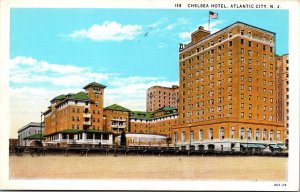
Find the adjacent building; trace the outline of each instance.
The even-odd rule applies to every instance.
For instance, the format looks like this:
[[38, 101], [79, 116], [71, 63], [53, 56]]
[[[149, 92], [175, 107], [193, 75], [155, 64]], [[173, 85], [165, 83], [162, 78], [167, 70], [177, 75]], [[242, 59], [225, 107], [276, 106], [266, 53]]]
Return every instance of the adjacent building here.
[[283, 122], [285, 130], [286, 130], [285, 137], [285, 143], [288, 148], [288, 143], [289, 123], [289, 56], [290, 55], [286, 54], [285, 55], [279, 56], [276, 57], [276, 72], [277, 100], [277, 120], [281, 122]]
[[149, 112], [154, 112], [154, 111], [164, 107], [169, 107], [178, 108], [178, 94], [179, 88], [176, 84], [171, 87], [155, 86], [151, 87], [147, 90], [146, 105], [146, 111]]
[[130, 110], [117, 104], [114, 104], [104, 108], [104, 126], [107, 131], [110, 131], [116, 134], [119, 134], [123, 132], [123, 131], [128, 132], [129, 126], [129, 116]]
[[275, 33], [253, 26], [241, 22], [237, 22], [213, 34], [201, 27], [196, 31], [191, 34], [191, 42], [185, 45], [179, 45], [179, 83], [179, 104], [178, 111], [179, 113], [178, 124], [172, 128], [173, 142], [187, 148], [230, 150], [262, 150], [283, 148], [284, 136], [285, 131], [282, 123], [276, 121], [276, 101], [276, 78]]
[[44, 124], [39, 122], [31, 122], [29, 123], [18, 130], [18, 144], [21, 146], [27, 146], [31, 145], [32, 142], [36, 140], [40, 140], [42, 139], [42, 135], [44, 132]]

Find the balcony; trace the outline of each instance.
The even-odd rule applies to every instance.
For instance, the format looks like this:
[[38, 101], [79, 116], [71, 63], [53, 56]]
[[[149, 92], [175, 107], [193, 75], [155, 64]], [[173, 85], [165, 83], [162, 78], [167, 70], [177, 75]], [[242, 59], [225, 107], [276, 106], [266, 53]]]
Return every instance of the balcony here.
[[91, 118], [91, 114], [89, 113], [84, 113], [83, 116], [85, 118]]
[[91, 121], [84, 121], [83, 124], [86, 125], [91, 125]]
[[124, 129], [126, 126], [127, 125], [111, 125], [112, 128]]
[[123, 122], [127, 121], [125, 120], [127, 119], [112, 119], [112, 121]]

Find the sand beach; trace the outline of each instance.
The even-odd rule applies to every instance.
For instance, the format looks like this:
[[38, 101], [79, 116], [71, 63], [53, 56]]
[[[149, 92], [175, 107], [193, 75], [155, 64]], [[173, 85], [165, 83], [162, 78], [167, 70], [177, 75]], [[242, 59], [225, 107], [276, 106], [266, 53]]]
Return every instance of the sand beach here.
[[156, 179], [203, 180], [236, 180], [259, 181], [285, 181], [287, 178], [287, 157], [262, 157], [252, 156], [248, 157], [242, 156], [229, 157], [195, 156], [143, 156], [116, 156], [118, 157], [111, 156], [95, 155], [86, 157], [84, 156], [71, 155], [67, 157], [61, 155], [31, 156], [27, 154], [23, 156], [10, 155], [9, 160], [10, 179], [143, 179], [151, 180]]

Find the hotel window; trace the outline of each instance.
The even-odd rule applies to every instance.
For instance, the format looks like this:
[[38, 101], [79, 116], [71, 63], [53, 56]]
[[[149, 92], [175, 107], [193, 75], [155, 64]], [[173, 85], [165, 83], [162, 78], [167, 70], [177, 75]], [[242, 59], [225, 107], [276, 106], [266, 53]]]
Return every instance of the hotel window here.
[[241, 72], [244, 72], [244, 67], [242, 65], [240, 68]]
[[270, 77], [272, 78], [273, 77], [273, 73], [271, 71], [270, 73]]
[[230, 85], [229, 87], [229, 91], [232, 91], [232, 86]]
[[244, 94], [242, 93], [241, 95], [241, 99], [244, 99]]
[[248, 68], [248, 73], [251, 73], [252, 72], [252, 68]]
[[233, 37], [232, 36], [232, 32], [229, 33], [229, 38]]
[[273, 103], [273, 98], [270, 98], [270, 103]]
[[75, 117], [73, 115], [72, 117], [72, 121], [75, 121]]
[[266, 54], [263, 54], [263, 59], [266, 59]]
[[229, 104], [228, 108], [229, 106], [229, 110], [232, 110], [232, 104]]
[[250, 101], [252, 99], [252, 95], [248, 95], [248, 100]]
[[273, 47], [270, 47], [270, 52], [273, 52]]
[[265, 98], [264, 96], [263, 101], [266, 102], [266, 97]]
[[229, 68], [229, 73], [232, 73], [232, 68]]
[[72, 110], [75, 114], [75, 108], [72, 108]]
[[221, 42], [221, 37], [219, 37], [218, 40], [218, 42]]
[[266, 45], [263, 45], [263, 51], [265, 51]]
[[249, 113], [248, 116], [250, 120], [252, 117], [252, 113]]
[[230, 137], [233, 138], [234, 138], [235, 132], [234, 127], [232, 127], [230, 133]]
[[250, 41], [248, 41], [248, 46], [251, 47], [252, 42]]
[[244, 76], [243, 75], [240, 77], [241, 81], [245, 80], [244, 79]]
[[244, 39], [241, 39], [241, 44], [244, 44]]
[[272, 141], [273, 139], [273, 130], [270, 131], [269, 140]]
[[267, 80], [263, 79], [263, 85], [266, 85], [266, 81]]
[[194, 132], [193, 129], [190, 133], [190, 141], [194, 141]]
[[252, 109], [252, 104], [249, 104], [248, 107], [248, 109]]
[[241, 114], [241, 118], [244, 118], [244, 112], [241, 112], [240, 116]]
[[221, 46], [218, 46], [218, 52], [222, 51], [221, 50]]
[[201, 46], [201, 51], [205, 50], [204, 49], [204, 46]]
[[270, 64], [270, 69], [273, 69], [273, 64]]
[[270, 108], [270, 112], [273, 112], [273, 107], [271, 106]]
[[271, 57], [270, 55], [270, 61], [274, 60], [273, 59], [272, 55]]
[[209, 139], [213, 139], [213, 128], [210, 128], [209, 131]]
[[276, 140], [279, 141], [280, 139], [280, 131], [277, 131], [277, 133]]
[[240, 139], [244, 139], [244, 128], [241, 128], [240, 131]]
[[240, 59], [241, 63], [244, 63], [244, 58], [242, 56]]
[[186, 138], [185, 132], [183, 130], [181, 137], [181, 141], [184, 142], [185, 140], [185, 136]]
[[220, 139], [224, 139], [224, 128], [222, 126], [220, 129]]
[[251, 64], [252, 62], [252, 60], [250, 58], [248, 61], [248, 64]]
[[229, 100], [232, 100], [232, 95], [230, 95], [228, 96]]
[[266, 88], [263, 88], [263, 93], [266, 93]]
[[253, 82], [252, 81], [252, 77], [249, 77], [248, 80], [249, 83]]
[[263, 68], [266, 68], [266, 62], [263, 62]]
[[218, 80], [218, 84], [220, 87], [221, 83], [221, 80]]
[[200, 52], [200, 48], [197, 48], [197, 53]]
[[274, 90], [270, 89], [270, 94], [273, 95], [273, 91]]
[[232, 45], [232, 41], [229, 41], [229, 47], [233, 46]]
[[244, 103], [241, 103], [241, 109], [245, 108], [244, 107]]
[[240, 33], [242, 35], [244, 35], [244, 30], [241, 30]]
[[263, 110], [266, 111], [266, 106], [263, 106]]
[[232, 50], [229, 50], [229, 56], [232, 56]]
[[250, 140], [252, 136], [252, 129], [250, 127], [247, 131], [247, 139], [249, 139]]
[[201, 128], [199, 131], [199, 139], [200, 141], [203, 140], [203, 130]]
[[240, 51], [241, 54], [244, 54], [244, 48], [241, 48]]
[[244, 85], [242, 84], [240, 89], [243, 90], [244, 90]]
[[252, 55], [252, 51], [250, 50], [248, 50], [248, 55], [251, 56]]
[[266, 76], [266, 71], [263, 71], [263, 76]]
[[248, 90], [251, 91], [252, 90], [252, 86], [248, 86]]
[[252, 35], [252, 33], [250, 32], [248, 32], [248, 36], [251, 37]]
[[266, 139], [267, 132], [265, 128], [263, 131], [263, 140], [267, 140]]
[[259, 140], [259, 136], [260, 132], [259, 129], [256, 129], [255, 139], [258, 140]]
[[273, 116], [271, 114], [269, 118], [271, 122], [272, 120], [273, 122]]
[[266, 115], [264, 113], [263, 118], [265, 121], [266, 119]]

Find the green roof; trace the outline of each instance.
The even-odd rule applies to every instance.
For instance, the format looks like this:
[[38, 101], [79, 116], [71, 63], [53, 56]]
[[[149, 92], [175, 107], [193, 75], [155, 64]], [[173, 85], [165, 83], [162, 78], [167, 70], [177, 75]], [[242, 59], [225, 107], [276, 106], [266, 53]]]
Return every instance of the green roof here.
[[130, 117], [128, 118], [137, 119], [149, 119], [154, 117], [152, 112], [145, 112], [137, 111], [133, 111], [130, 113]]
[[41, 138], [44, 136], [41, 134], [36, 134], [23, 138], [26, 139], [42, 139], [40, 138], [44, 139], [46, 138]]
[[176, 109], [178, 108], [171, 107], [165, 106], [167, 107], [163, 107], [156, 110], [155, 112], [164, 111], [178, 110]]
[[73, 99], [86, 100], [90, 100], [90, 99], [87, 95], [86, 93], [82, 92], [78, 92], [78, 93], [72, 95], [69, 97]]
[[76, 129], [68, 129], [66, 130], [61, 131], [58, 133], [78, 133], [82, 132], [82, 130]]
[[92, 86], [90, 87], [95, 87], [106, 88], [106, 86], [99, 83], [93, 82], [91, 83], [90, 83], [87, 85], [83, 87], [83, 89], [87, 89], [85, 88]]
[[130, 112], [130, 110], [117, 104], [113, 104], [109, 106], [104, 109], [105, 110], [113, 110], [117, 111]]
[[70, 93], [66, 95], [63, 94], [56, 97], [51, 100], [51, 102], [54, 100], [61, 100], [69, 98], [69, 99], [80, 100], [90, 100], [90, 99], [87, 95], [87, 94], [83, 92], [79, 92], [75, 94]]

